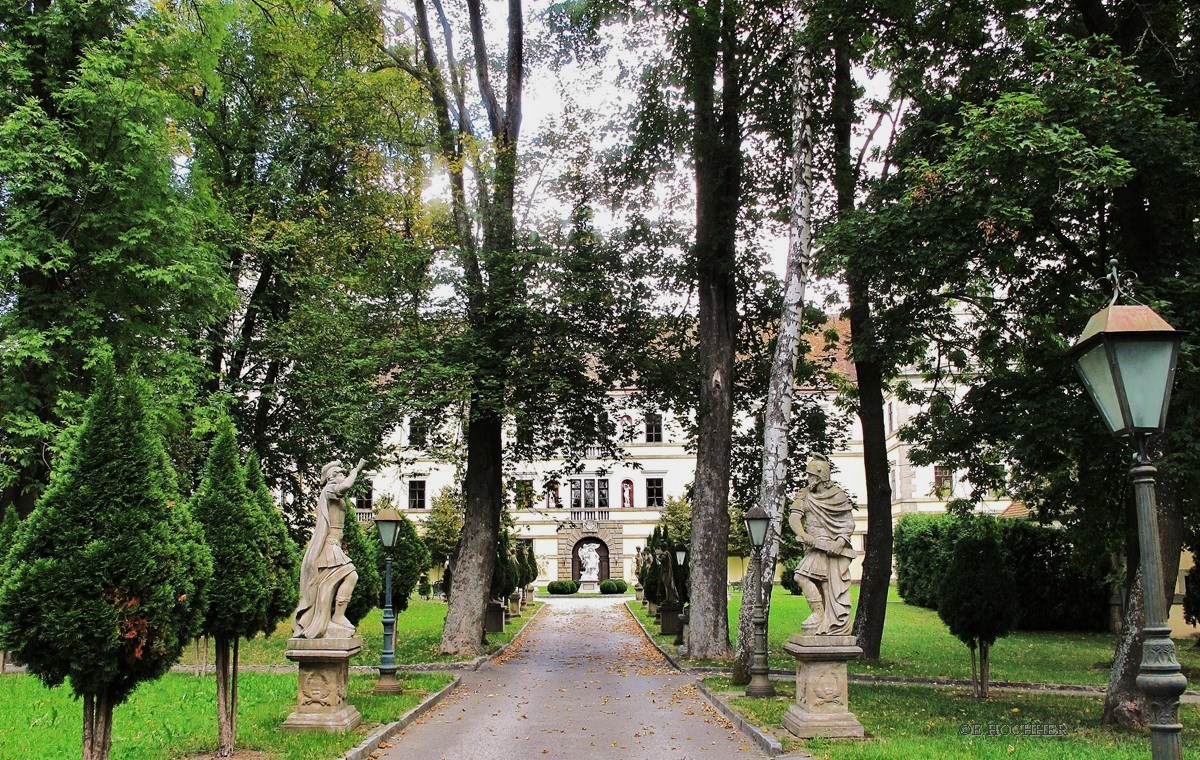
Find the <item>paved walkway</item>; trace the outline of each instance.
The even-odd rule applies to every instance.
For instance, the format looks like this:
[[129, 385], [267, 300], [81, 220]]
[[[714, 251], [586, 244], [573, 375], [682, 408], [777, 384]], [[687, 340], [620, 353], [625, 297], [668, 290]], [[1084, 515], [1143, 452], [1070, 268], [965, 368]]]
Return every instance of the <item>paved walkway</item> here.
[[377, 756], [385, 760], [474, 760], [534, 758], [591, 758], [675, 760], [683, 758], [766, 758], [762, 751], [700, 698], [692, 677], [674, 670], [646, 638], [619, 599], [554, 599], [498, 659], [463, 677], [463, 684], [439, 706], [413, 724]]

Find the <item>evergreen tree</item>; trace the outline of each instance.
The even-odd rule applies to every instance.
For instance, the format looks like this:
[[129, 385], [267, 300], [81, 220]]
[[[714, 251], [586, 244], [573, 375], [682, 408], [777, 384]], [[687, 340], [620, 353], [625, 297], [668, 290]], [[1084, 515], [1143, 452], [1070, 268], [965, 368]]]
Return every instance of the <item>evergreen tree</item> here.
[[[0, 567], [3, 567], [5, 559], [16, 537], [16, 532], [19, 527], [20, 521], [15, 505], [9, 505], [0, 524]], [[7, 652], [0, 648], [0, 675], [5, 672], [7, 656]]]
[[0, 565], [2, 565], [7, 554], [11, 547], [20, 524], [20, 520], [15, 505], [10, 504], [5, 510], [3, 519], [0, 523]]
[[258, 503], [251, 498], [245, 471], [240, 463], [235, 430], [227, 417], [218, 423], [216, 436], [205, 465], [202, 481], [192, 503], [194, 514], [202, 526], [213, 558], [213, 578], [203, 631], [214, 638], [217, 685], [218, 729], [218, 756], [225, 757], [232, 755], [236, 741], [238, 645], [241, 637], [251, 637], [262, 628], [263, 609], [270, 603], [273, 584], [271, 568], [264, 552], [267, 526]]
[[0, 571], [0, 646], [10, 651], [50, 688], [69, 680], [73, 694], [84, 699], [83, 760], [101, 760], [109, 755], [113, 708], [124, 702], [142, 681], [155, 679], [166, 673], [203, 622], [206, 588], [212, 568], [211, 556], [186, 506], [169, 498], [172, 485], [160, 439], [146, 411], [145, 390], [138, 380], [117, 380], [110, 360], [104, 359], [81, 427], [55, 468], [50, 485], [27, 520]]
[[[954, 635], [968, 645], [971, 651], [973, 683], [976, 697], [987, 699], [990, 670], [990, 648], [997, 639], [1008, 634], [1014, 627], [1017, 609], [1013, 575], [1005, 560], [993, 520], [981, 518], [979, 524], [962, 532], [954, 547], [949, 568], [941, 583], [938, 605], [938, 615]], [[976, 648], [980, 654], [978, 671], [976, 667]]]
[[268, 636], [274, 631], [277, 623], [290, 617], [297, 605], [300, 558], [299, 550], [289, 533], [282, 513], [278, 508], [265, 482], [257, 455], [252, 451], [246, 460], [247, 487], [252, 501], [257, 504], [264, 523], [263, 543], [262, 550], [268, 562], [270, 590], [259, 621], [259, 630]]
[[366, 537], [362, 528], [351, 513], [347, 518], [343, 535], [343, 548], [355, 567], [358, 578], [345, 614], [348, 620], [355, 625], [376, 606], [382, 592], [382, 579], [379, 569], [380, 560], [378, 554], [381, 550], [378, 539], [373, 541]]

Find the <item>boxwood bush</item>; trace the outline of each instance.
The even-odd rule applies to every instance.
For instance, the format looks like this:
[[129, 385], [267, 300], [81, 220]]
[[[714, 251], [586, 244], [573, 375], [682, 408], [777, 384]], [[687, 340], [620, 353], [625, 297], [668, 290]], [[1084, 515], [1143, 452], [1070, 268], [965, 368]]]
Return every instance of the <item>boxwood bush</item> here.
[[572, 580], [559, 580], [551, 581], [547, 586], [547, 591], [553, 595], [568, 595], [576, 593], [579, 587], [578, 583]]
[[948, 574], [955, 544], [987, 522], [994, 523], [1001, 545], [1005, 565], [1012, 574], [1018, 609], [1016, 624], [1017, 630], [1104, 630], [1107, 618], [1108, 591], [1106, 557], [1085, 555], [1075, 550], [1069, 530], [1020, 520], [996, 520], [990, 517], [959, 518], [948, 514], [905, 514], [897, 524], [894, 542], [899, 595], [908, 603], [937, 610], [942, 580]]
[[623, 580], [615, 579], [608, 579], [600, 583], [599, 587], [601, 594], [621, 594], [625, 593], [627, 589], [627, 585]]

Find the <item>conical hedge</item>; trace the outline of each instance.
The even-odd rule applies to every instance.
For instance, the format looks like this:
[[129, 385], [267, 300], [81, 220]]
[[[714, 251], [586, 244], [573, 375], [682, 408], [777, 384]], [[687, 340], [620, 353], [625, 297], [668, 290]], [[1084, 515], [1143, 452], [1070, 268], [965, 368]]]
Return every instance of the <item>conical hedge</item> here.
[[269, 593], [257, 626], [266, 636], [273, 632], [278, 622], [290, 617], [297, 605], [300, 555], [298, 548], [288, 532], [282, 513], [277, 507], [263, 476], [258, 457], [252, 451], [247, 460], [247, 488], [263, 519], [265, 528], [262, 549], [267, 560], [269, 571]]
[[220, 421], [205, 467], [201, 483], [192, 501], [193, 513], [202, 526], [213, 558], [213, 577], [203, 631], [212, 636], [235, 638], [254, 635], [262, 626], [262, 613], [270, 597], [272, 581], [264, 551], [265, 520], [257, 503], [252, 502], [245, 471], [241, 465], [235, 430], [227, 418]]
[[77, 696], [101, 697], [108, 706], [122, 703], [141, 681], [158, 678], [170, 668], [202, 623], [205, 590], [211, 571], [211, 557], [185, 505], [168, 499], [173, 482], [159, 436], [146, 413], [145, 390], [139, 381], [118, 381], [109, 362], [100, 367], [96, 389], [87, 406], [82, 424], [54, 469], [50, 485], [21, 529], [0, 573], [0, 647], [9, 650], [49, 687], [68, 681]]

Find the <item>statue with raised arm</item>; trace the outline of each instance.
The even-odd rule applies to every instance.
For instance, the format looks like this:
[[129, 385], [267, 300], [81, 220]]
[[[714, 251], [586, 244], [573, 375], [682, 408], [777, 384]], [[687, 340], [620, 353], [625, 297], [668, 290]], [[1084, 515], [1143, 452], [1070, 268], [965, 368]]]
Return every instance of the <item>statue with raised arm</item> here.
[[789, 515], [789, 524], [806, 548], [804, 556], [795, 571], [795, 579], [803, 592], [813, 613], [802, 624], [803, 633], [823, 635], [847, 635], [851, 632], [850, 613], [850, 564], [856, 553], [850, 542], [854, 530], [853, 503], [843, 489], [831, 481], [829, 462], [815, 458], [807, 464], [808, 482], [793, 500]]
[[356, 519], [348, 510], [345, 495], [352, 487], [366, 460], [361, 460], [347, 475], [341, 462], [335, 460], [322, 467], [320, 491], [317, 499], [316, 522], [313, 533], [302, 560], [299, 589], [300, 600], [293, 618], [293, 635], [298, 638], [349, 638], [355, 634], [355, 626], [344, 616], [359, 574], [341, 546], [346, 519]]
[[597, 545], [593, 543], [589, 543], [581, 546], [579, 550], [579, 554], [581, 565], [581, 580], [586, 582], [599, 581], [600, 562]]

